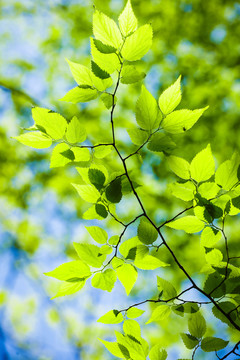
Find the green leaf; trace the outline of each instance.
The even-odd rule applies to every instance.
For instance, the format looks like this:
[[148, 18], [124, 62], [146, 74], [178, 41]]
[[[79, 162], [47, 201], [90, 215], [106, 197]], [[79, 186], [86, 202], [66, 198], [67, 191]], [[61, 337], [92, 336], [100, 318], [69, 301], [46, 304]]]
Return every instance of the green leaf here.
[[88, 172], [88, 177], [91, 183], [92, 184], [99, 190], [101, 190], [106, 180], [106, 178], [103, 172], [102, 171], [98, 169], [90, 168]]
[[170, 113], [177, 107], [181, 100], [181, 88], [180, 86], [181, 76], [179, 76], [175, 83], [168, 88], [160, 95], [159, 100], [159, 106], [162, 112], [166, 115]]
[[73, 152], [74, 156], [74, 161], [77, 162], [88, 162], [90, 160], [90, 156], [89, 149], [87, 148], [72, 147], [71, 150]]
[[146, 74], [143, 72], [139, 72], [134, 65], [125, 65], [122, 70], [121, 77], [121, 83], [124, 84], [132, 84], [137, 82], [145, 78]]
[[198, 153], [193, 159], [190, 165], [190, 169], [191, 177], [198, 182], [205, 181], [207, 180], [214, 174], [215, 170], [215, 164], [213, 156], [211, 151], [211, 147], [209, 143], [206, 148]]
[[238, 172], [240, 161], [238, 153], [234, 153], [230, 160], [225, 161], [225, 162], [220, 165], [216, 172], [215, 178], [215, 182], [219, 185], [225, 190], [229, 190], [239, 181], [238, 176]]
[[73, 153], [68, 145], [64, 143], [59, 143], [61, 144], [57, 144], [53, 150], [51, 157], [50, 166], [50, 168], [59, 167], [65, 166], [65, 165], [69, 163], [75, 159], [75, 157]]
[[154, 309], [152, 314], [150, 318], [146, 323], [147, 324], [151, 323], [152, 322], [157, 322], [167, 318], [170, 314], [171, 312], [171, 308], [167, 305], [159, 305]]
[[47, 276], [48, 276], [61, 280], [65, 281], [73, 279], [80, 279], [89, 277], [91, 274], [90, 270], [88, 265], [83, 262], [79, 260], [75, 261], [72, 261], [62, 264], [53, 270], [43, 274]]
[[201, 236], [201, 245], [205, 247], [211, 248], [212, 247], [221, 239], [222, 235], [223, 234], [219, 231], [215, 229], [210, 227], [207, 227], [202, 231]]
[[32, 110], [32, 116], [34, 120], [35, 123], [40, 130], [44, 129], [48, 135], [57, 140], [63, 138], [64, 135], [67, 127], [67, 122], [65, 118], [59, 114], [52, 111], [48, 109], [38, 107], [34, 107]]
[[158, 127], [158, 108], [157, 103], [155, 99], [150, 92], [146, 89], [144, 85], [142, 85], [141, 94], [137, 102], [136, 107], [136, 120], [138, 124], [141, 128], [146, 130], [150, 130], [154, 129]]
[[[104, 104], [107, 109], [108, 109], [112, 108], [113, 104], [113, 98], [112, 94], [107, 93], [103, 93], [100, 97]], [[116, 101], [117, 99], [114, 95], [114, 104], [116, 104]]]
[[191, 315], [191, 316], [188, 321], [188, 328], [191, 335], [197, 338], [202, 338], [206, 331], [206, 322], [204, 318], [199, 312], [196, 313]]
[[116, 203], [120, 202], [120, 201], [122, 197], [121, 180], [122, 179], [118, 178], [114, 180], [107, 186], [105, 193], [106, 193], [107, 200], [111, 202], [112, 203]]
[[108, 212], [106, 208], [103, 204], [98, 204], [100, 203], [96, 204], [95, 205], [95, 209], [96, 213], [102, 217], [102, 218], [106, 218], [108, 216]]
[[70, 281], [62, 283], [59, 288], [57, 293], [53, 298], [52, 296], [51, 300], [58, 297], [62, 296], [71, 295], [77, 292], [81, 289], [82, 289], [86, 282], [86, 279], [80, 279], [76, 281]]
[[33, 131], [31, 132], [25, 133], [19, 136], [13, 137], [13, 138], [17, 140], [21, 143], [30, 147], [36, 148], [37, 149], [41, 149], [50, 147], [52, 144], [52, 140], [49, 136], [45, 134], [40, 132]]
[[72, 74], [74, 79], [78, 85], [85, 85], [91, 87], [93, 86], [93, 80], [92, 82], [91, 72], [86, 66], [73, 62], [67, 59], [66, 60], [68, 63]]
[[127, 131], [132, 141], [135, 145], [141, 145], [146, 142], [146, 141], [148, 138], [148, 133], [145, 131], [139, 128], [130, 128], [132, 129], [127, 129]]
[[106, 244], [107, 242], [108, 236], [107, 232], [103, 229], [97, 226], [88, 226], [86, 228], [88, 232], [95, 241], [100, 244]]
[[146, 254], [149, 251], [147, 247], [143, 245], [142, 244], [138, 238], [139, 237], [135, 237], [130, 239], [129, 239], [122, 243], [121, 244], [119, 248], [120, 253], [127, 259], [135, 259], [137, 255], [139, 257], [146, 255]]
[[66, 95], [59, 100], [69, 102], [76, 104], [80, 102], [87, 102], [97, 98], [98, 94], [97, 90], [96, 89], [88, 88], [83, 88], [79, 86], [72, 89], [65, 94]]
[[123, 317], [122, 313], [117, 310], [111, 310], [104, 315], [98, 319], [98, 323], [99, 322], [106, 324], [118, 324], [122, 322], [123, 321]]
[[85, 128], [81, 125], [79, 119], [75, 116], [74, 116], [69, 124], [68, 123], [66, 134], [66, 138], [68, 142], [73, 144], [78, 143], [80, 143], [86, 140], [86, 132]]
[[223, 259], [223, 255], [221, 251], [217, 249], [213, 249], [209, 251], [205, 254], [205, 256], [207, 263], [211, 264], [212, 265], [218, 265]]
[[137, 29], [133, 34], [126, 38], [125, 42], [122, 49], [121, 54], [125, 60], [132, 61], [140, 60], [149, 50], [151, 48], [152, 42], [152, 28], [150, 24], [146, 24]]
[[199, 341], [198, 339], [190, 334], [184, 333], [179, 334], [181, 335], [183, 341], [185, 346], [186, 346], [187, 349], [191, 349], [195, 348], [196, 345], [198, 345]]
[[161, 125], [165, 131], [174, 134], [182, 133], [188, 130], [193, 126], [208, 107], [205, 107], [205, 108], [193, 110], [194, 111], [185, 109], [181, 110], [177, 110], [166, 116], [166, 118], [162, 121]]
[[122, 42], [122, 37], [119, 29], [116, 23], [110, 18], [101, 12], [100, 13], [97, 9], [93, 15], [93, 33], [96, 39], [101, 41], [104, 44], [112, 46], [117, 49], [121, 46]]
[[137, 308], [135, 307], [130, 308], [129, 311], [128, 309], [126, 313], [127, 317], [133, 319], [141, 316], [145, 311]]
[[117, 343], [118, 342], [110, 342], [103, 340], [99, 339], [105, 346], [109, 352], [113, 355], [122, 359], [124, 358], [123, 352], [121, 351], [122, 345]]
[[99, 250], [100, 253], [104, 255], [108, 255], [112, 253], [113, 250], [111, 246], [107, 244], [102, 246], [101, 246]]
[[117, 235], [115, 235], [111, 237], [108, 242], [110, 245], [117, 245], [117, 244], [119, 240], [119, 236]]
[[168, 153], [172, 151], [176, 146], [176, 145], [171, 138], [163, 133], [157, 133], [152, 136], [150, 141], [147, 147], [148, 147], [148, 149], [154, 152], [164, 152]]
[[150, 349], [149, 358], [151, 360], [166, 360], [167, 358], [167, 351], [164, 349], [162, 349], [162, 345], [158, 344], [154, 345], [156, 346], [153, 346], [151, 350]]
[[95, 44], [95, 39], [91, 38], [90, 37], [91, 47], [91, 53], [94, 61], [100, 68], [104, 70], [108, 73], [111, 74], [118, 69], [120, 69], [120, 67], [121, 65], [117, 56], [115, 53], [111, 54], [107, 54], [100, 52], [97, 48]]
[[116, 269], [117, 275], [119, 280], [122, 284], [125, 289], [127, 296], [130, 293], [134, 285], [137, 280], [138, 274], [136, 269], [130, 264], [126, 264], [126, 263]]
[[145, 218], [141, 218], [139, 226], [137, 231], [139, 240], [143, 243], [147, 245], [151, 244], [156, 241], [158, 237], [158, 233], [157, 231], [149, 221], [149, 220]]
[[112, 146], [99, 146], [94, 148], [94, 155], [97, 159], [101, 159], [107, 156], [111, 153], [112, 149], [113, 149]]
[[164, 279], [157, 276], [157, 286], [160, 293], [162, 293], [161, 298], [161, 299], [166, 300], [168, 300], [176, 297], [177, 296], [177, 292], [175, 288], [171, 283]]
[[96, 245], [85, 243], [78, 243], [74, 242], [73, 244], [76, 251], [80, 259], [84, 262], [93, 267], [98, 268], [102, 266], [102, 264], [106, 257], [105, 255], [101, 255], [99, 250], [100, 250]]
[[91, 203], [96, 203], [99, 198], [100, 198], [100, 194], [96, 188], [94, 186], [90, 185], [86, 185], [72, 184], [74, 186], [78, 193], [81, 198], [85, 201]]
[[110, 76], [106, 71], [101, 69], [94, 61], [91, 61], [91, 67], [92, 71], [94, 74], [96, 76], [101, 79], [106, 79], [110, 77]]
[[134, 262], [134, 265], [138, 268], [144, 270], [153, 270], [160, 267], [165, 267], [170, 265], [153, 256], [148, 254], [143, 257], [139, 258], [137, 257]]
[[190, 164], [185, 159], [172, 155], [167, 157], [167, 161], [172, 171], [178, 176], [183, 179], [187, 179], [186, 180], [190, 179]]
[[140, 326], [137, 321], [133, 320], [125, 320], [123, 326], [124, 333], [130, 335], [134, 337], [138, 340], [141, 336], [141, 330]]
[[218, 351], [224, 348], [228, 345], [229, 341], [226, 341], [220, 338], [212, 337], [207, 337], [203, 339], [201, 345], [202, 350], [206, 352]]
[[204, 227], [205, 226], [203, 221], [199, 220], [197, 217], [193, 216], [189, 215], [191, 216], [186, 216], [166, 224], [166, 226], [170, 227], [174, 229], [183, 230], [188, 233], [191, 233], [200, 232]]
[[173, 196], [179, 198], [184, 201], [190, 201], [194, 199], [194, 194], [196, 191], [195, 185], [190, 181], [188, 181], [184, 183], [174, 183], [169, 185], [169, 188]]
[[116, 53], [116, 51], [117, 49], [109, 45], [107, 45], [103, 44], [100, 40], [94, 39], [93, 40], [94, 44], [99, 52], [103, 53], [104, 54], [109, 54]]
[[143, 339], [139, 337], [137, 339], [136, 337], [129, 334], [123, 335], [120, 333], [116, 331], [115, 333], [120, 347], [124, 355], [124, 358], [128, 359], [141, 360], [146, 360], [147, 351], [146, 346]]
[[103, 272], [95, 274], [91, 281], [93, 287], [98, 288], [102, 290], [107, 290], [105, 291], [111, 292], [117, 279], [117, 276], [115, 271], [111, 269], [108, 269]]
[[198, 191], [201, 196], [206, 199], [213, 199], [218, 193], [220, 189], [220, 188], [216, 183], [212, 182], [204, 182], [206, 183], [202, 183], [198, 188]]
[[[233, 321], [236, 321], [237, 315], [238, 317], [238, 312], [233, 310], [236, 309], [236, 305], [229, 301], [222, 301], [218, 303], [218, 304], [222, 310], [226, 313], [229, 313], [230, 311], [230, 319], [231, 317]], [[212, 309], [212, 311], [213, 315], [224, 323], [226, 323], [229, 327], [234, 328], [233, 324], [226, 318], [219, 309], [214, 306]], [[233, 289], [233, 293], [236, 292], [238, 295], [239, 293], [239, 287], [238, 287], [235, 289], [237, 290]], [[224, 270], [226, 270], [225, 267]], [[238, 280], [239, 282], [239, 277]]]
[[[203, 290], [207, 293], [211, 293], [211, 296], [214, 298], [218, 298], [226, 295], [226, 288], [224, 283], [223, 282], [222, 286], [219, 286], [223, 279], [216, 271], [208, 276], [206, 281], [205, 281]], [[216, 289], [214, 292], [213, 290], [216, 288]]]
[[136, 30], [138, 23], [137, 19], [133, 11], [130, 0], [128, 0], [126, 5], [124, 9], [120, 15], [118, 19], [120, 28], [122, 34], [126, 37], [130, 34], [135, 30]]

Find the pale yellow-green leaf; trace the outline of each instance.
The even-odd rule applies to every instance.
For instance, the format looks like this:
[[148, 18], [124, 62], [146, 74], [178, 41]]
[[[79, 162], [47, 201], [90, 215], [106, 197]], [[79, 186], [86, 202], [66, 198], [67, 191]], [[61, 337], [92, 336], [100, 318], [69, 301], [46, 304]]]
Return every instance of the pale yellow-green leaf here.
[[88, 226], [86, 228], [88, 232], [95, 241], [101, 244], [105, 244], [107, 242], [108, 236], [107, 232], [103, 229], [97, 226]]
[[105, 291], [111, 292], [117, 279], [117, 276], [115, 271], [111, 269], [108, 269], [103, 272], [95, 274], [91, 281], [93, 287], [98, 288]]
[[160, 95], [159, 100], [159, 106], [162, 112], [166, 115], [173, 111], [178, 105], [180, 103], [181, 99], [181, 85], [180, 87], [181, 76], [179, 76], [175, 83], [168, 88]]
[[125, 37], [132, 33], [135, 29], [136, 30], [138, 23], [137, 19], [134, 13], [132, 7], [131, 2], [132, 1], [128, 0], [126, 5], [124, 9], [120, 15], [118, 21], [119, 19], [119, 24], [121, 32]]
[[155, 129], [158, 125], [158, 108], [157, 103], [155, 99], [152, 95], [146, 88], [143, 84], [142, 86], [141, 93], [136, 105], [136, 120], [138, 124], [142, 129], [149, 130]]
[[86, 279], [81, 279], [83, 280], [80, 280], [72, 282], [71, 281], [69, 282], [67, 281], [62, 283], [59, 288], [57, 294], [53, 297], [50, 299], [54, 299], [61, 296], [71, 295], [77, 292], [81, 289], [82, 289], [86, 282]]
[[134, 260], [134, 264], [137, 268], [145, 270], [153, 270], [160, 267], [165, 267], [170, 265], [162, 261], [154, 256], [148, 254], [143, 257], [139, 258], [138, 257]]
[[[60, 167], [64, 166], [72, 161], [69, 157], [63, 155], [66, 154], [69, 150], [70, 152], [70, 148], [67, 144], [63, 143], [59, 143], [61, 144], [57, 144], [53, 150], [51, 157], [50, 164], [50, 168], [59, 167]], [[72, 159], [74, 160], [73, 157]]]
[[129, 61], [134, 61], [139, 60], [148, 52], [151, 47], [152, 43], [152, 28], [150, 24], [146, 24], [137, 29], [133, 34], [128, 37], [127, 37], [122, 49], [121, 53], [124, 59], [128, 60]]
[[45, 134], [40, 132], [33, 131], [31, 132], [25, 133], [21, 135], [14, 137], [13, 138], [17, 140], [21, 143], [27, 146], [38, 149], [42, 149], [50, 147], [52, 144], [52, 140], [49, 136]]
[[221, 231], [215, 230], [210, 227], [207, 227], [202, 231], [201, 236], [201, 245], [210, 248], [212, 247], [221, 239], [222, 235]]
[[206, 253], [205, 256], [207, 263], [211, 264], [212, 265], [218, 265], [223, 259], [223, 255], [221, 251], [217, 249], [212, 249], [212, 250]]
[[111, 74], [118, 69], [120, 69], [120, 64], [119, 59], [115, 53], [111, 54], [104, 54], [99, 51], [96, 47], [94, 43], [93, 38], [90, 38], [91, 46], [91, 52], [94, 62], [103, 70]]
[[118, 278], [124, 287], [127, 295], [129, 295], [129, 294], [137, 279], [138, 275], [137, 271], [136, 270], [131, 264], [126, 264], [126, 263], [116, 269], [117, 274]]
[[105, 346], [110, 353], [116, 357], [123, 359], [124, 357], [124, 356], [121, 350], [120, 349], [119, 344], [116, 342], [110, 342], [103, 340], [99, 339]]
[[80, 259], [87, 264], [96, 268], [98, 268], [102, 266], [102, 264], [106, 257], [105, 255], [101, 255], [99, 251], [100, 250], [96, 245], [85, 243], [78, 243], [74, 242], [73, 244], [76, 251]]
[[209, 199], [215, 198], [218, 193], [220, 189], [220, 187], [214, 182], [204, 182], [206, 183], [202, 183], [198, 188], [198, 190], [199, 194], [204, 198]]
[[132, 318], [133, 319], [138, 317], [142, 315], [145, 311], [137, 308], [135, 307], [130, 308], [129, 311], [128, 309], [126, 313], [128, 318]]
[[204, 222], [198, 219], [197, 217], [189, 215], [173, 221], [165, 225], [167, 226], [174, 229], [183, 230], [188, 233], [195, 233], [201, 231], [204, 227], [205, 226]]
[[88, 148], [71, 147], [71, 151], [72, 151], [75, 157], [74, 161], [77, 162], [88, 162], [90, 159], [90, 153]]
[[96, 39], [100, 40], [102, 43], [118, 48], [121, 46], [122, 42], [122, 37], [119, 29], [116, 23], [110, 18], [101, 12], [100, 11], [96, 10], [93, 15], [93, 33]]
[[86, 140], [86, 130], [82, 124], [81, 124], [79, 119], [75, 116], [74, 116], [70, 122], [67, 127], [66, 136], [66, 138], [68, 142], [73, 144], [76, 143], [80, 143]]
[[179, 198], [184, 201], [190, 201], [194, 199], [194, 194], [196, 191], [196, 189], [193, 183], [189, 181], [185, 182], [187, 183], [174, 183], [169, 185], [169, 188], [172, 194], [173, 195], [178, 198]]
[[64, 136], [67, 126], [67, 122], [65, 118], [63, 116], [48, 109], [38, 107], [34, 107], [32, 110], [32, 116], [36, 125], [45, 130], [48, 135], [57, 140], [62, 138]]
[[82, 199], [90, 203], [96, 203], [99, 198], [100, 198], [100, 194], [96, 188], [94, 186], [90, 185], [86, 185], [72, 184], [75, 188]]
[[240, 163], [240, 158], [238, 154], [234, 153], [230, 160], [228, 160], [221, 164], [218, 168], [216, 172], [215, 178], [215, 182], [219, 185], [225, 190], [230, 190], [239, 181], [238, 178], [238, 170]]
[[207, 180], [214, 174], [215, 170], [215, 164], [214, 159], [212, 153], [210, 144], [208, 144], [206, 148], [198, 153], [193, 159], [190, 165], [190, 169], [191, 177], [198, 182], [205, 181]]
[[166, 360], [167, 358], [167, 353], [165, 349], [162, 349], [162, 344], [156, 344], [150, 351], [149, 355], [149, 359], [152, 360]]
[[125, 320], [123, 325], [123, 329], [124, 333], [135, 337], [137, 339], [141, 337], [141, 330], [140, 326], [136, 320]]
[[91, 71], [85, 66], [71, 61], [67, 59], [66, 60], [68, 63], [72, 74], [74, 79], [77, 83], [79, 85], [86, 85], [93, 86], [93, 82], [91, 76]]
[[170, 156], [168, 156], [167, 159], [169, 165], [172, 171], [178, 176], [183, 179], [187, 179], [186, 180], [190, 179], [190, 173], [189, 168], [190, 170], [190, 166], [189, 162], [182, 158], [172, 155]]
[[146, 323], [147, 324], [151, 323], [152, 322], [157, 322], [162, 320], [166, 318], [170, 315], [171, 311], [171, 308], [167, 305], [160, 305], [154, 309], [152, 314], [150, 318]]
[[79, 260], [75, 261], [72, 261], [62, 264], [53, 270], [43, 274], [45, 275], [56, 278], [56, 279], [65, 281], [71, 279], [77, 278], [79, 279], [87, 277], [91, 275], [91, 273], [88, 265], [87, 265], [83, 262]]
[[96, 99], [98, 95], [98, 93], [96, 89], [89, 88], [85, 88], [75, 87], [66, 93], [60, 100], [63, 101], [70, 102], [74, 104], [81, 102], [87, 102]]
[[104, 324], [118, 324], [122, 322], [123, 321], [123, 317], [122, 313], [117, 311], [118, 310], [111, 310], [98, 319], [98, 322], [100, 322]]
[[197, 121], [208, 107], [205, 107], [205, 108], [193, 110], [194, 111], [185, 109], [173, 111], [171, 114], [167, 115], [165, 119], [164, 118], [161, 124], [161, 125], [165, 131], [174, 134], [182, 133], [190, 129]]
[[97, 159], [101, 159], [109, 155], [112, 151], [113, 147], [109, 145], [107, 146], [99, 146], [94, 148], [94, 155]]

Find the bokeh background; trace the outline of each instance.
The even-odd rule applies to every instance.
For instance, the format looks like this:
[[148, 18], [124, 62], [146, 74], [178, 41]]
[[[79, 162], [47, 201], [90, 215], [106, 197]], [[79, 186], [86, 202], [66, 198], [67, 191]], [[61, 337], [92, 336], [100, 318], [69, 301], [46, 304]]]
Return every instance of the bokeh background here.
[[[82, 181], [73, 167], [49, 169], [50, 150], [35, 151], [25, 147], [10, 138], [20, 133], [22, 128], [32, 126], [31, 107], [37, 104], [60, 112], [68, 118], [79, 113], [92, 140], [108, 127], [106, 112], [99, 101], [93, 101], [86, 106], [63, 103], [59, 100], [74, 84], [65, 58], [88, 65], [90, 51], [89, 38], [92, 34], [92, 21], [93, 5], [116, 20], [124, 4], [122, 0], [97, 0], [93, 1], [73, 0], [0, 0], [0, 335], [0, 359], [83, 360], [112, 359], [96, 338], [110, 338], [115, 327], [95, 323], [98, 318], [112, 308], [123, 308], [132, 303], [153, 296], [155, 287], [155, 277], [147, 272], [142, 272], [131, 297], [127, 299], [119, 283], [111, 294], [87, 286], [75, 296], [50, 301], [50, 297], [54, 294], [58, 284], [42, 275], [73, 256], [72, 241], [88, 240], [84, 226], [87, 222], [80, 219], [87, 206], [77, 197], [70, 183]], [[189, 159], [210, 142], [217, 163], [229, 158], [235, 150], [240, 151], [240, 119], [239, 115], [240, 99], [240, 2], [229, 0], [185, 0], [131, 0], [140, 24], [151, 23], [154, 30], [153, 47], [139, 66], [148, 74], [144, 81], [147, 87], [156, 96], [182, 73], [183, 79], [183, 100], [181, 106], [193, 109], [210, 105], [209, 109], [194, 128], [182, 136], [177, 137], [177, 153]], [[173, 200], [167, 191], [167, 184], [175, 179], [160, 157], [143, 152], [144, 164], [136, 163], [144, 172], [142, 182], [147, 183], [145, 204], [156, 212], [156, 217], [160, 220], [184, 207], [180, 200]], [[166, 347], [170, 347], [169, 360], [176, 360], [179, 355], [189, 357], [189, 352], [183, 349], [179, 335], [184, 327], [184, 320], [173, 319], [164, 324], [165, 331], [158, 325], [144, 326], [143, 335], [150, 343], [160, 342]], [[134, 122], [134, 107], [141, 85], [137, 84], [120, 90], [119, 97], [120, 110], [117, 114], [119, 122], [119, 135], [123, 151], [129, 143], [129, 138], [124, 128]], [[170, 242], [178, 240], [175, 249], [181, 253], [189, 268], [197, 277], [202, 264], [199, 260], [199, 238], [191, 236], [174, 235]], [[237, 248], [239, 219], [230, 220], [228, 228], [232, 242], [232, 251]], [[206, 312], [210, 327], [209, 334], [213, 333], [217, 323], [211, 314]], [[236, 334], [227, 334], [223, 324], [215, 334], [230, 337], [233, 342]], [[183, 282], [182, 274], [175, 274], [175, 281]], [[198, 359], [210, 359], [204, 355], [199, 353]], [[173, 278], [174, 267], [168, 275], [168, 279]], [[108, 219], [105, 226], [113, 224]]]

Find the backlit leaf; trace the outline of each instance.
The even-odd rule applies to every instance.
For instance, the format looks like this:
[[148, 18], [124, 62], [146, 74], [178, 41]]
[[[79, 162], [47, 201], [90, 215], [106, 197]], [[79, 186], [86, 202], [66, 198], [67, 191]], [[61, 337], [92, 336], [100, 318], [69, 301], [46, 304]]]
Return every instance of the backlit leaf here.
[[140, 59], [148, 52], [151, 47], [152, 43], [152, 28], [150, 24], [146, 24], [137, 29], [135, 32], [126, 39], [121, 52], [123, 58], [129, 61], [135, 61]]
[[159, 100], [159, 106], [162, 112], [166, 115], [173, 111], [178, 105], [180, 103], [181, 99], [181, 88], [180, 86], [181, 76], [179, 76], [175, 83], [168, 88], [160, 95]]

